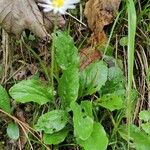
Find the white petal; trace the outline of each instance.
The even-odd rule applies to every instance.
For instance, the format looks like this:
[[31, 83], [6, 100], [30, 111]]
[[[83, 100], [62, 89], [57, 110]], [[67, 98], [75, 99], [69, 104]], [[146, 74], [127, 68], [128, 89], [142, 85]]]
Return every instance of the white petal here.
[[68, 5], [68, 9], [75, 9], [75, 5]]
[[45, 12], [49, 12], [53, 10], [50, 8], [46, 8], [42, 10]]
[[61, 14], [65, 14], [66, 12], [67, 11], [63, 9], [59, 9], [59, 13]]
[[44, 8], [44, 7], [48, 7], [50, 5], [38, 3], [38, 5]]
[[54, 3], [52, 1], [54, 0], [44, 0], [43, 2], [47, 4], [43, 4], [39, 3], [38, 5], [44, 8], [44, 12], [47, 12], [53, 10], [54, 13], [57, 14], [55, 13], [65, 14], [68, 8], [69, 9], [74, 9], [75, 8], [75, 4], [80, 2], [80, 0], [64, 0], [64, 3], [62, 7], [53, 7], [55, 6], [51, 4]]
[[42, 2], [49, 4], [51, 4], [51, 0], [45, 0]]
[[57, 9], [59, 8], [54, 8], [53, 11], [55, 15], [59, 10]]
[[75, 0], [71, 1], [69, 0], [65, 0], [65, 3], [68, 4], [75, 4], [80, 2], [80, 0]]

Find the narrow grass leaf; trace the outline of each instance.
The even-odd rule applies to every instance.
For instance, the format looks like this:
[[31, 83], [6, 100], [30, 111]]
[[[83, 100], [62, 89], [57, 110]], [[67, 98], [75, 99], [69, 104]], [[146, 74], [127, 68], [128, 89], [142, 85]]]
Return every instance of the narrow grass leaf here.
[[127, 113], [126, 117], [127, 115], [128, 129], [128, 150], [129, 148], [129, 144], [130, 140], [129, 142], [130, 136], [130, 126], [132, 122], [132, 116], [131, 111], [132, 105], [131, 107], [132, 103], [132, 84], [133, 74], [134, 58], [134, 54], [135, 42], [136, 26], [136, 12], [134, 2], [133, 0], [128, 0], [127, 2], [128, 18], [128, 81], [127, 98]]

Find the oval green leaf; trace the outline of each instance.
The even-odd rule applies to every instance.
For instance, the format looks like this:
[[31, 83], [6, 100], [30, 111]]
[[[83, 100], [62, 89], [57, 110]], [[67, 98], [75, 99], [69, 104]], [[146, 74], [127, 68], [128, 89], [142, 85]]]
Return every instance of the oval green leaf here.
[[101, 62], [96, 62], [92, 64], [91, 64], [80, 73], [80, 87], [79, 94], [80, 98], [81, 96], [90, 95], [97, 91], [99, 91], [101, 88], [105, 83], [107, 81], [108, 69], [106, 65], [103, 61], [99, 61]]
[[70, 106], [71, 102], [75, 102], [76, 101], [78, 97], [79, 83], [79, 75], [78, 68], [74, 67], [76, 66], [71, 66], [66, 70], [65, 70], [62, 76], [59, 81], [58, 89], [59, 95], [61, 99], [61, 102], [63, 109], [69, 110], [70, 108]]
[[55, 145], [60, 143], [64, 141], [67, 136], [68, 132], [68, 130], [66, 129], [64, 129], [60, 131], [52, 134], [45, 134], [43, 135], [43, 139], [44, 143], [50, 145], [54, 144]]
[[9, 93], [13, 99], [17, 101], [18, 102], [24, 103], [31, 102], [35, 102], [41, 105], [45, 104], [45, 103], [49, 102], [53, 99], [52, 94], [53, 96], [52, 91], [53, 90], [49, 87], [47, 87], [41, 83], [41, 81], [33, 79], [29, 79], [31, 80], [24, 80], [14, 85], [14, 86], [10, 88]]
[[144, 110], [140, 112], [139, 115], [140, 120], [142, 120], [146, 122], [150, 121], [150, 111]]
[[82, 140], [78, 138], [77, 139], [78, 144], [86, 150], [106, 150], [107, 148], [108, 143], [108, 139], [106, 135], [106, 133], [103, 127], [100, 123], [94, 123], [93, 131], [90, 137], [86, 140]]
[[17, 140], [19, 137], [19, 128], [17, 124], [15, 123], [9, 123], [7, 129], [7, 133], [10, 138], [14, 140]]
[[[75, 102], [73, 103], [71, 103], [71, 108], [73, 112], [73, 118], [74, 128], [74, 132], [75, 136], [83, 140], [86, 140], [91, 134], [93, 130], [93, 125], [94, 121], [93, 120], [89, 115], [89, 111], [87, 112], [86, 113], [86, 109], [82, 109], [85, 107], [82, 107]], [[91, 116], [91, 113], [90, 114]]]
[[[138, 127], [134, 125], [131, 125], [130, 128], [130, 144], [131, 146], [136, 148], [136, 150], [149, 150], [150, 146], [150, 136], [143, 131]], [[127, 125], [123, 125], [119, 127], [119, 130], [118, 130], [123, 139], [125, 139], [127, 142], [128, 138], [128, 135], [127, 130], [128, 132], [128, 127]]]
[[62, 110], [54, 110], [52, 111], [51, 111], [42, 115], [38, 120], [37, 124], [35, 125], [35, 129], [38, 131], [43, 131], [47, 134], [51, 134], [59, 131], [63, 129], [66, 125], [68, 121], [68, 118], [69, 116], [67, 112]]
[[118, 110], [124, 107], [122, 98], [116, 94], [108, 94], [103, 96], [99, 99], [98, 100], [98, 104], [103, 107], [110, 110], [111, 111]]
[[10, 101], [9, 97], [6, 90], [0, 85], [0, 108], [7, 112], [8, 113], [10, 113], [11, 112]]
[[57, 63], [61, 69], [65, 70], [69, 68], [69, 67], [73, 65], [77, 67], [78, 67], [79, 63], [79, 60], [78, 49], [75, 47], [73, 39], [67, 32], [63, 32], [59, 31], [54, 35], [54, 45], [56, 49], [55, 51], [55, 55]]
[[150, 135], [150, 123], [142, 123], [141, 126], [144, 131], [148, 134]]
[[150, 136], [148, 135], [144, 132], [143, 132], [137, 127], [133, 125], [132, 124], [130, 131], [131, 133], [130, 134], [133, 139], [133, 141], [135, 144], [136, 150], [149, 150], [150, 148]]
[[123, 47], [128, 45], [128, 37], [126, 36], [127, 37], [122, 37], [119, 42], [122, 47], [123, 45]]

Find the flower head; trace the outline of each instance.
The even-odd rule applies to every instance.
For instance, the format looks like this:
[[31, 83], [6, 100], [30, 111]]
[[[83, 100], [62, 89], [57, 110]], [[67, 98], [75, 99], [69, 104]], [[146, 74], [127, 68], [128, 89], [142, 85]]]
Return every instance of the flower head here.
[[80, 0], [44, 0], [45, 4], [43, 4], [39, 3], [38, 5], [44, 8], [43, 11], [46, 12], [53, 11], [55, 13], [65, 14], [67, 9], [73, 9], [75, 8], [75, 4], [78, 3], [79, 3]]

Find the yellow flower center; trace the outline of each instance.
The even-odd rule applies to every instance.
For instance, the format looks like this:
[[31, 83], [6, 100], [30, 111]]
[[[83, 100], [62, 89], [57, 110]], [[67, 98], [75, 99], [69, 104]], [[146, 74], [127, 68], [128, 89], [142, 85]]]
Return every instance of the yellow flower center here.
[[52, 0], [52, 4], [54, 7], [58, 7], [59, 8], [63, 6], [64, 2], [64, 0]]

